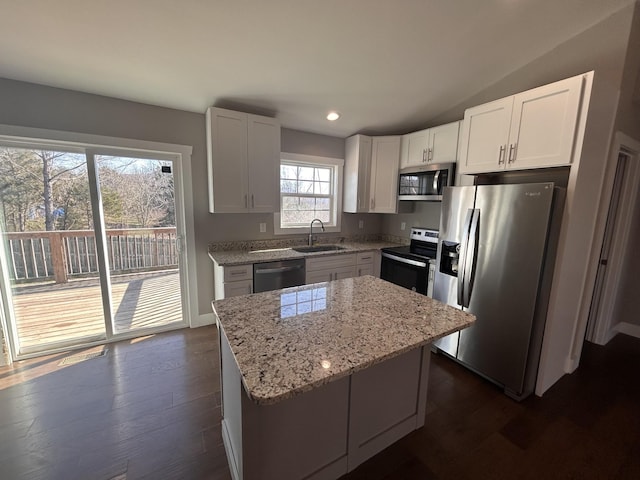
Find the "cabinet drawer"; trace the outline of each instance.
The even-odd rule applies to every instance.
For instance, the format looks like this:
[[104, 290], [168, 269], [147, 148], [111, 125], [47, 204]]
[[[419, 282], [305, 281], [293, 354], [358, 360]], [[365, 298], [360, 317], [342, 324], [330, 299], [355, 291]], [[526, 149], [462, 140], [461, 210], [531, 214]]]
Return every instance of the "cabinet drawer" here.
[[372, 264], [373, 264], [374, 260], [375, 252], [371, 251], [369, 252], [361, 252], [357, 254], [357, 265]]
[[342, 255], [327, 255], [306, 259], [306, 272], [329, 269], [334, 270], [337, 268], [348, 266], [354, 266], [356, 263], [356, 254], [346, 254]]
[[224, 282], [230, 282], [242, 280], [251, 280], [253, 277], [253, 264], [249, 264], [245, 265], [240, 265], [234, 266], [224, 267]]
[[236, 296], [245, 295], [253, 293], [253, 283], [251, 279], [245, 280], [234, 282], [224, 283], [224, 298], [228, 298]]

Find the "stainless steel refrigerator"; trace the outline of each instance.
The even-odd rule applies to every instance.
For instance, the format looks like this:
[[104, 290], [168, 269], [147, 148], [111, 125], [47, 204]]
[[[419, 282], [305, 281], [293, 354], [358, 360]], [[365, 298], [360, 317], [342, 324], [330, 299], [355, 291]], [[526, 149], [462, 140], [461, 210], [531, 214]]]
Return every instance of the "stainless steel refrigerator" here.
[[564, 191], [547, 182], [540, 183], [462, 187], [451, 187], [444, 190], [434, 290], [434, 298], [475, 314], [477, 319], [471, 327], [437, 341], [435, 346], [469, 368], [504, 388], [506, 394], [520, 400], [533, 392], [539, 359], [564, 196]]

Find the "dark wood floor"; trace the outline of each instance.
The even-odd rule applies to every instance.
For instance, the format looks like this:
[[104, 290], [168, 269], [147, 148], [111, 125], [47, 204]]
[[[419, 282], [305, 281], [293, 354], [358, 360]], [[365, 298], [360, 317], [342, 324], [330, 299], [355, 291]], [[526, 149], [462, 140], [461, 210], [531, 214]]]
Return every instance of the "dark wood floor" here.
[[[220, 404], [216, 334], [215, 326], [177, 331], [110, 345], [107, 356], [59, 367], [64, 355], [39, 358], [0, 368], [0, 479], [12, 479], [230, 479], [220, 435]], [[564, 378], [542, 398], [532, 397], [519, 404], [509, 399], [493, 386], [444, 357], [433, 356], [426, 426], [374, 457], [343, 479], [391, 480], [438, 479], [639, 479], [640, 471], [640, 340], [619, 335], [606, 348], [587, 344], [579, 370]]]

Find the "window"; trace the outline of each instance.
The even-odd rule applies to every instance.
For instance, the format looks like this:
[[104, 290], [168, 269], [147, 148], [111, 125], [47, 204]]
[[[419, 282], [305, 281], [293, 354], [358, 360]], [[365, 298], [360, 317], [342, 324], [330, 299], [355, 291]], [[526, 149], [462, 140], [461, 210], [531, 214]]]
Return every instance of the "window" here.
[[341, 181], [343, 160], [337, 159], [282, 153], [280, 169], [280, 212], [275, 215], [275, 233], [298, 233], [307, 232], [311, 221], [316, 218], [320, 219], [323, 223], [326, 231], [340, 232], [341, 192]]

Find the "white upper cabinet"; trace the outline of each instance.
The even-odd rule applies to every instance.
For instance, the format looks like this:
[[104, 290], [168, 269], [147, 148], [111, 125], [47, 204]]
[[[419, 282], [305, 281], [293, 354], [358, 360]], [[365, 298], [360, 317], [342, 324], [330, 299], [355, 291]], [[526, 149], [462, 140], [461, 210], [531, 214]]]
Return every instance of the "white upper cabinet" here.
[[355, 135], [346, 139], [345, 150], [345, 163], [343, 197], [343, 211], [349, 213], [395, 213], [397, 209], [398, 174], [400, 150], [400, 136], [371, 137], [363, 135]]
[[429, 129], [422, 130], [403, 135], [401, 139], [401, 155], [400, 168], [404, 168], [414, 166], [426, 165], [429, 145]]
[[371, 168], [370, 197], [369, 212], [374, 213], [397, 213], [397, 205], [398, 175], [401, 136], [382, 136], [372, 138]]
[[583, 77], [577, 76], [516, 95], [514, 99], [507, 163], [507, 167], [519, 169], [564, 165], [570, 164], [572, 155], [582, 91]]
[[460, 121], [456, 121], [448, 124], [442, 125], [429, 129], [429, 142], [427, 154], [427, 162], [436, 164], [447, 163], [456, 163], [457, 161]]
[[457, 159], [460, 121], [447, 124], [411, 133], [402, 135], [400, 168], [419, 166], [434, 163], [455, 163]]
[[343, 192], [343, 211], [349, 213], [361, 213], [369, 211], [369, 193], [370, 181], [371, 147], [372, 142], [371, 137], [361, 135], [355, 135], [346, 139], [345, 148], [344, 185]]
[[462, 130], [461, 153], [458, 172], [466, 174], [559, 166], [571, 164], [582, 93], [583, 76], [581, 75], [534, 89], [506, 98], [468, 109], [465, 114]]
[[206, 113], [206, 117], [209, 195], [209, 211], [213, 213], [243, 213], [248, 212], [265, 213], [277, 211], [279, 206], [280, 125], [276, 119], [218, 108], [210, 107]]
[[279, 211], [280, 204], [279, 179], [281, 148], [281, 136], [280, 125], [277, 119], [254, 115], [248, 115], [248, 197], [249, 211], [259, 213], [267, 213]]
[[495, 171], [503, 168], [506, 161], [506, 146], [509, 136], [510, 120], [513, 102], [513, 97], [506, 98], [475, 107], [466, 110], [461, 134], [462, 138], [460, 160], [458, 167], [458, 173], [474, 173]]

